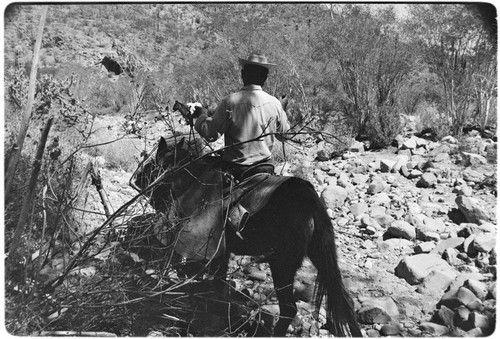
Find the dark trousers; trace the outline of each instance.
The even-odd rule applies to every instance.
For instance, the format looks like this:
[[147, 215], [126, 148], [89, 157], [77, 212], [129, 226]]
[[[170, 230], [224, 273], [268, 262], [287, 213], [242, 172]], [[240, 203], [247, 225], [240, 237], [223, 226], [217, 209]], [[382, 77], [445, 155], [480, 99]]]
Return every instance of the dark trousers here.
[[255, 164], [249, 165], [242, 165], [231, 162], [226, 161], [221, 159], [221, 164], [220, 168], [225, 172], [229, 173], [234, 177], [236, 181], [240, 182], [249, 177], [255, 174], [259, 173], [263, 173], [274, 174], [274, 165], [271, 164], [270, 160], [266, 160]]

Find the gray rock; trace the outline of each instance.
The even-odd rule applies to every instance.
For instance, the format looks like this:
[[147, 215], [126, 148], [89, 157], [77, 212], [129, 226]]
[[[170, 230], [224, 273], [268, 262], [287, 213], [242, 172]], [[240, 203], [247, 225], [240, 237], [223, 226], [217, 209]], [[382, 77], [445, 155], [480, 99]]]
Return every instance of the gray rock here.
[[477, 199], [470, 197], [462, 196], [458, 196], [455, 201], [459, 209], [465, 217], [468, 222], [473, 223], [479, 224], [483, 221], [488, 221], [489, 217], [487, 213], [483, 207], [485, 203]]
[[392, 319], [384, 310], [379, 307], [370, 305], [371, 306], [365, 306], [358, 310], [358, 318], [361, 323], [366, 324], [382, 323], [382, 324], [390, 322]]
[[380, 337], [380, 332], [378, 330], [374, 329], [367, 329], [366, 332], [367, 337]]
[[474, 246], [473, 242], [477, 234], [472, 234], [464, 240], [463, 247], [464, 251], [469, 257], [473, 257], [477, 256], [477, 252], [478, 253]]
[[478, 228], [482, 231], [485, 232], [489, 232], [491, 233], [496, 232], [496, 225], [493, 224], [489, 222], [484, 222], [480, 224]]
[[333, 210], [336, 208], [341, 207], [344, 203], [347, 197], [347, 191], [345, 188], [338, 186], [329, 186], [321, 193], [321, 197], [327, 208], [331, 208]]
[[342, 171], [339, 175], [339, 176], [337, 179], [337, 184], [338, 186], [346, 188], [347, 187], [352, 184], [351, 183], [350, 180], [347, 174], [343, 172]]
[[493, 325], [491, 320], [489, 317], [478, 312], [472, 312], [470, 316], [469, 320], [472, 324], [473, 328], [479, 328], [481, 329], [483, 333], [488, 331], [495, 325]]
[[454, 323], [455, 311], [443, 305], [439, 309], [435, 311], [431, 320], [434, 322], [451, 328], [455, 326]]
[[409, 240], [401, 238], [392, 238], [384, 241], [379, 244], [378, 245], [379, 250], [382, 252], [388, 251], [396, 249], [402, 249], [409, 248], [412, 244], [413, 246], [413, 242]]
[[457, 232], [457, 235], [460, 237], [467, 238], [471, 235], [475, 234], [479, 234], [481, 231], [481, 230], [477, 224], [473, 223], [463, 223], [459, 226], [463, 227]]
[[433, 249], [431, 253], [438, 254], [440, 255], [444, 253], [446, 249], [450, 248], [454, 249], [458, 247], [464, 243], [465, 238], [461, 237], [453, 237], [446, 239], [439, 242], [435, 248]]
[[411, 214], [407, 214], [405, 217], [405, 221], [409, 222], [409, 223], [418, 228], [422, 228], [425, 227], [424, 223], [424, 219], [428, 217], [423, 214], [415, 214], [417, 215]]
[[411, 173], [409, 168], [408, 168], [407, 165], [400, 167], [400, 174], [406, 178], [409, 178]]
[[436, 245], [435, 243], [431, 241], [427, 241], [419, 244], [414, 248], [414, 252], [418, 254], [421, 253], [429, 253], [434, 249]]
[[477, 154], [465, 152], [462, 153], [463, 159], [463, 165], [466, 166], [477, 167], [479, 166], [487, 163], [487, 159], [484, 157], [478, 154]]
[[457, 188], [455, 193], [458, 195], [460, 195], [469, 196], [469, 197], [473, 195], [473, 189], [469, 186], [467, 184], [463, 184]]
[[374, 194], [382, 192], [388, 189], [388, 184], [384, 181], [380, 179], [376, 179], [378, 180], [374, 180], [368, 187], [367, 192], [369, 194]]
[[419, 329], [430, 334], [434, 336], [442, 336], [447, 334], [448, 332], [448, 327], [443, 325], [438, 324], [431, 322], [422, 322], [419, 327]]
[[[464, 305], [460, 305], [454, 309], [455, 311], [455, 317], [458, 327], [459, 325], [462, 329], [463, 328], [465, 327], [467, 322], [468, 322], [471, 311], [465, 306]], [[444, 305], [440, 307], [446, 307]]]
[[486, 148], [486, 158], [488, 162], [492, 164], [496, 164], [497, 162], [497, 144], [495, 141], [495, 143], [487, 145]]
[[314, 293], [315, 285], [313, 284], [309, 284], [297, 281], [295, 281], [293, 286], [294, 288], [294, 296], [296, 300], [301, 300], [309, 303], [314, 301]]
[[426, 233], [421, 232], [417, 232], [417, 239], [424, 241], [432, 241], [436, 242], [440, 240], [440, 234], [435, 232], [424, 232]]
[[456, 265], [460, 265], [462, 262], [462, 260], [458, 258], [459, 253], [460, 253], [457, 249], [453, 248], [446, 248], [443, 253], [442, 256], [443, 259], [451, 265], [455, 266]]
[[444, 137], [440, 140], [443, 142], [444, 142], [452, 144], [456, 144], [458, 143], [457, 139], [450, 135]]
[[452, 270], [444, 270], [442, 271], [437, 270], [433, 271], [423, 279], [422, 284], [416, 289], [421, 293], [427, 294], [431, 293], [435, 294], [436, 293], [441, 293], [445, 291], [457, 277], [457, 274]]
[[354, 140], [353, 141], [350, 147], [349, 146], [349, 151], [352, 152], [357, 153], [361, 153], [365, 151], [365, 148], [363, 142], [358, 141]]
[[400, 171], [403, 166], [406, 167], [406, 165], [408, 162], [410, 158], [408, 156], [404, 155], [398, 155], [396, 162], [392, 168], [392, 171], [397, 173], [400, 172]]
[[448, 153], [444, 153], [443, 151], [443, 153], [439, 153], [434, 157], [433, 161], [439, 163], [451, 163], [450, 155]]
[[384, 228], [388, 228], [392, 223], [395, 219], [391, 215], [386, 214], [382, 215], [376, 215], [372, 217], [378, 222], [378, 224]]
[[416, 234], [415, 227], [406, 222], [402, 220], [395, 220], [387, 230], [386, 234], [387, 234], [392, 237], [408, 239], [409, 240], [413, 240], [416, 238]]
[[474, 328], [466, 332], [466, 335], [463, 337], [483, 337], [485, 336], [483, 332], [480, 328]]
[[399, 149], [397, 153], [398, 156], [402, 156], [407, 158], [409, 162], [412, 158], [412, 155], [411, 150], [407, 149]]
[[360, 321], [365, 324], [376, 324], [374, 323], [384, 324], [389, 323], [395, 317], [399, 316], [399, 311], [397, 306], [393, 299], [389, 297], [383, 297], [381, 298], [370, 298], [364, 301], [361, 306], [357, 313]]
[[364, 216], [363, 214], [360, 220], [361, 222], [361, 226], [366, 228], [370, 227], [376, 230], [380, 230], [381, 228], [381, 227], [376, 220], [368, 215], [365, 214]]
[[361, 215], [367, 213], [369, 209], [367, 204], [363, 201], [354, 204], [349, 207], [350, 212], [352, 213], [355, 218], [356, 218]]
[[454, 309], [462, 305], [467, 306], [470, 304], [479, 300], [472, 291], [462, 286], [457, 289], [451, 289], [443, 295], [441, 299], [438, 304], [438, 307], [442, 305]]
[[406, 149], [413, 150], [417, 148], [417, 144], [415, 139], [414, 138], [410, 138], [403, 142], [402, 149]]
[[464, 287], [465, 287], [474, 293], [480, 300], [484, 300], [488, 294], [488, 290], [485, 284], [482, 282], [478, 280], [474, 279], [469, 279], [464, 282]]
[[423, 173], [418, 169], [412, 169], [409, 174], [408, 177], [411, 178], [416, 178], [420, 177]]
[[477, 234], [473, 241], [473, 245], [475, 249], [479, 252], [484, 252], [488, 253], [493, 249], [495, 248], [496, 244], [496, 237], [494, 234], [490, 233], [479, 233], [481, 234]]
[[428, 231], [432, 232], [441, 233], [445, 231], [446, 227], [446, 226], [442, 220], [443, 219], [437, 218], [436, 218], [427, 217], [423, 218], [423, 225], [418, 227], [421, 231]]
[[353, 174], [353, 176], [351, 180], [354, 185], [360, 185], [364, 184], [368, 181], [369, 177], [368, 175], [362, 174]]
[[396, 323], [391, 323], [383, 325], [380, 332], [385, 336], [393, 336], [397, 335], [402, 332], [402, 327], [400, 324]]
[[388, 194], [384, 192], [379, 192], [381, 193], [378, 193], [369, 198], [369, 203], [373, 204], [374, 205], [380, 205], [388, 207], [390, 205], [391, 199], [388, 195]]
[[321, 161], [328, 161], [330, 158], [330, 154], [325, 150], [322, 149], [317, 151], [317, 155], [316, 155], [318, 160]]
[[413, 215], [417, 215], [422, 213], [422, 209], [417, 203], [413, 202], [407, 202], [407, 211], [408, 213]]
[[403, 136], [400, 134], [398, 134], [394, 139], [394, 140], [397, 144], [398, 149], [401, 148], [405, 140]]
[[395, 268], [395, 274], [399, 277], [405, 279], [409, 284], [413, 285], [421, 283], [423, 279], [433, 271], [452, 271], [451, 266], [445, 261], [435, 254], [418, 254], [416, 255], [403, 257]]
[[411, 150], [413, 156], [414, 155], [418, 155], [423, 156], [426, 152], [426, 151], [424, 147], [418, 147], [416, 148]]
[[464, 181], [478, 183], [482, 182], [485, 178], [484, 174], [477, 171], [473, 170], [469, 168], [466, 168], [462, 173]]
[[380, 162], [380, 168], [381, 172], [386, 173], [392, 172], [391, 171], [396, 163], [396, 161], [392, 160], [385, 159], [381, 159]]
[[423, 173], [417, 183], [417, 187], [429, 188], [430, 187], [435, 187], [437, 183], [437, 179], [435, 175], [431, 173], [427, 172], [425, 173]]
[[386, 215], [386, 207], [378, 205], [377, 205], [370, 207], [370, 216], [374, 218], [377, 218], [375, 217]]

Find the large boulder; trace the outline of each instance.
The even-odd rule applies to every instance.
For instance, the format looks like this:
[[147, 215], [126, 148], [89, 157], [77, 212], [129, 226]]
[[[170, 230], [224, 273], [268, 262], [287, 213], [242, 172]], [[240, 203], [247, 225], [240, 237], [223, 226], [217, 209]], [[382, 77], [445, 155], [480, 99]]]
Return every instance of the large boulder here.
[[368, 194], [374, 194], [382, 192], [388, 190], [389, 186], [383, 179], [376, 178], [378, 179], [373, 180], [369, 185], [367, 191]]
[[410, 138], [403, 142], [402, 148], [404, 149], [408, 149], [413, 150], [417, 148], [417, 143], [415, 139], [414, 138]]
[[418, 182], [417, 183], [417, 187], [427, 188], [432, 187], [433, 187], [437, 184], [437, 180], [436, 176], [432, 173], [428, 172], [422, 174]]
[[380, 162], [380, 168], [381, 172], [385, 173], [389, 173], [392, 170], [396, 163], [396, 161], [387, 159], [381, 159]]
[[453, 271], [452, 267], [445, 261], [435, 254], [422, 253], [410, 256], [405, 256], [398, 264], [395, 269], [396, 276], [405, 279], [409, 284], [414, 285], [421, 283], [432, 271]]
[[325, 204], [327, 208], [329, 208], [333, 210], [343, 205], [346, 199], [348, 194], [346, 189], [342, 187], [338, 186], [328, 186], [321, 194], [321, 198]]
[[365, 151], [364, 143], [360, 141], [353, 140], [352, 144], [350, 145], [349, 150], [350, 152], [354, 152], [361, 153]]
[[350, 211], [353, 215], [356, 218], [361, 215], [367, 213], [369, 209], [367, 204], [363, 201], [361, 201], [350, 206], [349, 209]]
[[480, 183], [480, 182], [484, 181], [485, 177], [483, 173], [470, 169], [472, 168], [467, 168], [462, 172], [463, 178], [464, 180], [468, 182]]
[[391, 237], [402, 238], [410, 240], [414, 240], [416, 237], [416, 232], [415, 227], [408, 223], [408, 222], [401, 220], [395, 220], [390, 226], [387, 230], [386, 234], [390, 236]]
[[473, 153], [464, 152], [462, 153], [463, 159], [463, 165], [466, 166], [477, 167], [479, 166], [487, 163], [487, 159], [481, 155]]
[[479, 224], [483, 221], [489, 221], [489, 217], [486, 211], [483, 207], [485, 204], [480, 201], [480, 200], [462, 195], [459, 195], [455, 200], [459, 210], [460, 210], [468, 222], [471, 223]]
[[381, 298], [371, 298], [364, 300], [360, 308], [357, 313], [360, 321], [365, 324], [371, 324], [380, 323], [378, 324], [388, 323], [396, 317], [399, 316], [399, 311], [397, 305], [394, 300], [390, 297], [383, 297]]

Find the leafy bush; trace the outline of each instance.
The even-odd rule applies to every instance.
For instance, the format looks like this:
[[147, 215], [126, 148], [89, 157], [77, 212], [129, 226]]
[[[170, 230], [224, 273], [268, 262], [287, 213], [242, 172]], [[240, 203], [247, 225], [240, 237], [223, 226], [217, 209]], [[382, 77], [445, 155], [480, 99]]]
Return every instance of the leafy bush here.
[[367, 138], [370, 142], [371, 148], [376, 149], [380, 149], [390, 145], [396, 136], [401, 133], [403, 127], [401, 121], [399, 114], [398, 115], [393, 107], [380, 107], [376, 112], [375, 111], [368, 121], [366, 130], [365, 128]]
[[435, 132], [438, 140], [448, 135], [450, 135], [451, 131], [451, 124], [449, 119], [445, 115], [440, 113], [440, 112], [436, 106], [425, 102], [420, 104], [417, 109], [416, 115], [419, 117], [417, 127], [417, 131], [422, 131], [425, 129], [430, 129]]

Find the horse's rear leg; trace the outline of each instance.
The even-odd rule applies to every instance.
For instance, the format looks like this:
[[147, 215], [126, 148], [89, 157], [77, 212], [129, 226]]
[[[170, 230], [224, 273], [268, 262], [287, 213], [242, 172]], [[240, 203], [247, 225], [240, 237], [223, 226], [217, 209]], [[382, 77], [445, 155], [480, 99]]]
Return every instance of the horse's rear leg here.
[[302, 258], [281, 258], [281, 260], [270, 260], [270, 266], [273, 278], [274, 286], [278, 299], [280, 311], [280, 316], [274, 328], [273, 335], [277, 337], [285, 337], [286, 332], [291, 322], [297, 313], [297, 308], [293, 293], [293, 287], [294, 277], [297, 270], [301, 263]]

